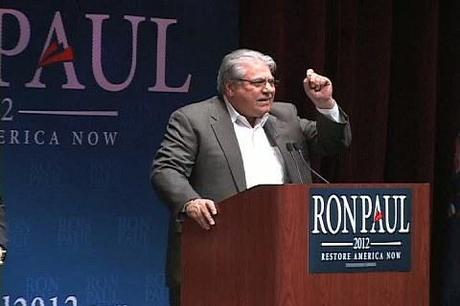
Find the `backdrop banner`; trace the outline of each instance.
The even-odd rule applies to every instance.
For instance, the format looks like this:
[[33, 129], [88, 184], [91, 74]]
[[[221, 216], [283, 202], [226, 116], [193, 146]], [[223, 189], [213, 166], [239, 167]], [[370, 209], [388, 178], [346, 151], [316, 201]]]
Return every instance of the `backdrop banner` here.
[[2, 151], [2, 184], [9, 228], [9, 251], [4, 273], [3, 300], [7, 306], [19, 305], [44, 306], [120, 306], [167, 305], [168, 297], [164, 274], [166, 251], [168, 211], [152, 190], [149, 179], [152, 158], [162, 138], [170, 113], [182, 105], [209, 97], [216, 92], [216, 72], [223, 56], [238, 45], [238, 1], [150, 0], [112, 1], [62, 0], [23, 1], [4, 0], [0, 8], [0, 92], [1, 110], [0, 147]]

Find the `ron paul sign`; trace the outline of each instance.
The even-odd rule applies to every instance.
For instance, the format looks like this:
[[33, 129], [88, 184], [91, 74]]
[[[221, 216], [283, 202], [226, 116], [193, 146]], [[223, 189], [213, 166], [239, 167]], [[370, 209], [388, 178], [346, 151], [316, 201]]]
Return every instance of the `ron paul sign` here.
[[353, 272], [376, 271], [410, 271], [411, 238], [412, 195], [410, 189], [401, 189], [341, 188], [333, 189], [313, 188], [310, 193], [309, 232], [309, 269], [311, 273], [326, 272]]

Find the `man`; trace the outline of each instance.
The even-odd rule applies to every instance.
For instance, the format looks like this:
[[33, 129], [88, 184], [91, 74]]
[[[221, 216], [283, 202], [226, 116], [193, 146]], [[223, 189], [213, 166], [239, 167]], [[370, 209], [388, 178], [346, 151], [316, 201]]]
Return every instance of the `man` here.
[[441, 288], [442, 292], [442, 305], [460, 305], [460, 245], [459, 241], [460, 233], [460, 131], [455, 138], [454, 160], [453, 175], [449, 192], [450, 197], [448, 215], [445, 231], [445, 236], [446, 246], [444, 251], [442, 263], [444, 268]]
[[454, 165], [454, 173], [452, 181], [452, 192], [451, 201], [449, 207], [449, 217], [460, 217], [460, 133], [458, 133], [455, 142]]
[[[6, 250], [7, 244], [7, 234], [6, 229], [5, 210], [5, 206], [1, 194], [0, 197], [0, 296], [3, 295], [3, 266], [5, 262], [7, 249]], [[4, 305], [4, 303], [3, 298], [0, 302], [0, 306]]]
[[1, 267], [4, 263], [6, 255], [7, 237], [6, 229], [5, 210], [5, 206], [3, 200], [3, 199], [0, 195], [0, 265]]
[[162, 198], [167, 202], [171, 209], [168, 258], [168, 283], [172, 305], [179, 305], [180, 289], [180, 242], [181, 222], [185, 216], [192, 218], [206, 231], [215, 225], [213, 217], [218, 213], [215, 203], [255, 185], [311, 182], [311, 172], [300, 162], [294, 160], [288, 146], [294, 143], [305, 148], [302, 153], [312, 150], [320, 154], [330, 154], [335, 153], [348, 146], [352, 138], [347, 117], [338, 107], [332, 96], [332, 85], [331, 81], [309, 69], [303, 82], [305, 91], [320, 113], [316, 122], [298, 118], [296, 108], [291, 104], [274, 102], [276, 80], [273, 75], [277, 66], [272, 58], [256, 51], [242, 49], [233, 52], [225, 56], [218, 71], [217, 86], [219, 96], [186, 106], [174, 112], [171, 116], [164, 139], [154, 159], [151, 176], [152, 183]]

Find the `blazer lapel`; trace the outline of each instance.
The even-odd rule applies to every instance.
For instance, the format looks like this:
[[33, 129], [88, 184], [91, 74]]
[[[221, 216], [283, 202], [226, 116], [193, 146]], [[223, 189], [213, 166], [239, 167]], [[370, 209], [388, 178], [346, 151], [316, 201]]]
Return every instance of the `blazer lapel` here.
[[217, 97], [213, 104], [213, 108], [210, 114], [211, 125], [217, 139], [229, 166], [232, 176], [238, 191], [241, 192], [246, 190], [246, 183], [243, 162], [241, 153], [234, 129], [224, 101]]

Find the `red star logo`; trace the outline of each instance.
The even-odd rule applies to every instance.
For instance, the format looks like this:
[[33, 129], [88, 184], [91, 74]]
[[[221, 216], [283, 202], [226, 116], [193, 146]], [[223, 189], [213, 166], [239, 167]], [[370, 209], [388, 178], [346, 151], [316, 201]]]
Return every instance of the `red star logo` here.
[[382, 220], [383, 220], [384, 216], [384, 213], [380, 211], [376, 212], [376, 213], [374, 217], [374, 222], [376, 222]]
[[41, 58], [39, 62], [39, 66], [42, 67], [56, 63], [61, 62], [65, 62], [72, 61], [74, 58], [73, 48], [72, 47], [66, 48], [61, 51], [59, 49], [60, 46], [54, 41], [48, 47]]

